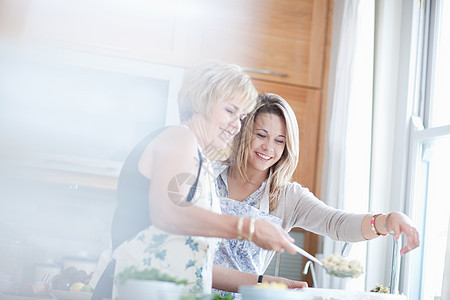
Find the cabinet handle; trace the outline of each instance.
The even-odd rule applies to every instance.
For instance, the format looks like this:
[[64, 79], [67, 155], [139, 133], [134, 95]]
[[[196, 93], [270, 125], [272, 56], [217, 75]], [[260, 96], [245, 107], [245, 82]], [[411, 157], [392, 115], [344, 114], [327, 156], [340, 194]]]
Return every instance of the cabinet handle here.
[[287, 77], [288, 75], [287, 73], [283, 73], [277, 72], [266, 70], [261, 69], [249, 68], [243, 67], [242, 69], [246, 71], [249, 71], [263, 74], [274, 75], [282, 77]]

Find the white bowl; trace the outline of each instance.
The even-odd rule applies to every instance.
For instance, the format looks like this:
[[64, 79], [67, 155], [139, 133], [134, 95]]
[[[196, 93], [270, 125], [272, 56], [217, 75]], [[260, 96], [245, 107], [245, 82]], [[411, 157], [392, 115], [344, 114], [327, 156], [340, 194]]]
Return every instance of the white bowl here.
[[184, 285], [181, 285], [170, 282], [159, 281], [149, 280], [129, 279], [123, 284], [117, 285], [117, 294], [119, 298], [125, 300], [129, 299], [138, 300], [179, 300], [179, 299], [183, 293]]
[[300, 291], [296, 290], [284, 289], [266, 288], [251, 286], [241, 286], [239, 289], [239, 293], [241, 293], [243, 300], [271, 300], [275, 299], [292, 300], [296, 300], [300, 299], [299, 296]]

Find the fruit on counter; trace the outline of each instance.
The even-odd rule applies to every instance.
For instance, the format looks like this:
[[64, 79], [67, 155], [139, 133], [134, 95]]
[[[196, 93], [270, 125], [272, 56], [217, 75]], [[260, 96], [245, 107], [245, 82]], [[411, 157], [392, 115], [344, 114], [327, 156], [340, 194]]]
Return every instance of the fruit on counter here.
[[74, 283], [70, 286], [69, 291], [72, 291], [77, 292], [81, 290], [84, 286], [84, 283], [82, 282], [76, 282]]
[[55, 276], [52, 280], [51, 284], [53, 289], [59, 290], [72, 291], [80, 291], [84, 288], [86, 292], [88, 291], [92, 292], [92, 287], [87, 287], [92, 277], [92, 273], [88, 275], [85, 270], [79, 270], [74, 267], [68, 267], [60, 274]]
[[70, 286], [69, 291], [78, 292], [87, 292], [91, 293], [93, 292], [93, 288], [89, 285], [82, 282], [75, 282]]
[[78, 272], [78, 271], [79, 270], [74, 267], [69, 267], [65, 269], [64, 269], [62, 273], [63, 276], [64, 274], [64, 277], [71, 278], [74, 274]]
[[61, 274], [59, 274], [54, 277], [51, 284], [53, 289], [62, 290], [69, 290], [70, 286], [71, 286], [71, 282], [69, 278], [65, 277]]
[[82, 292], [87, 292], [91, 293], [95, 290], [88, 284], [86, 284], [79, 290]]
[[71, 279], [72, 282], [84, 282], [88, 275], [85, 270], [79, 270], [72, 274]]

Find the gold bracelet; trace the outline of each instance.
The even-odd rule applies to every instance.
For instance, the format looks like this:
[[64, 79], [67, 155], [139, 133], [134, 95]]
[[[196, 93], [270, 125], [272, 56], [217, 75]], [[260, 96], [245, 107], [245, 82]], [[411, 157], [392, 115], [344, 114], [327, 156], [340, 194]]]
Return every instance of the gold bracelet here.
[[370, 222], [372, 231], [379, 236], [386, 236], [386, 234], [383, 234], [379, 232], [378, 231], [375, 226], [375, 220], [377, 216], [384, 215], [382, 214], [376, 214], [374, 215], [373, 215]]
[[242, 240], [242, 233], [243, 229], [244, 217], [240, 217], [238, 221], [237, 232], [237, 238], [238, 240]]
[[248, 241], [251, 242], [255, 231], [255, 219], [253, 218], [251, 218], [249, 228], [249, 232]]

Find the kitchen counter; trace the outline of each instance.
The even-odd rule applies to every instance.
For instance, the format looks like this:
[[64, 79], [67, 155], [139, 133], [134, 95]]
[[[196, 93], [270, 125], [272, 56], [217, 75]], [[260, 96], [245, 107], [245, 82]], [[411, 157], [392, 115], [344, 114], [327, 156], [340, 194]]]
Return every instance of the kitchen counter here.
[[240, 290], [243, 300], [266, 300], [273, 299], [296, 300], [407, 300], [408, 298], [403, 295], [399, 295], [380, 293], [331, 289], [309, 288], [298, 290], [271, 289], [261, 288], [257, 288], [248, 286], [246, 287], [241, 287]]

